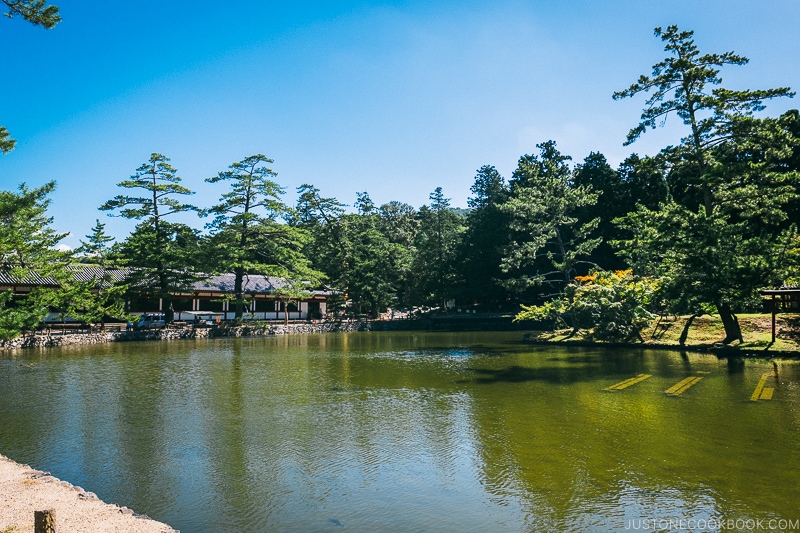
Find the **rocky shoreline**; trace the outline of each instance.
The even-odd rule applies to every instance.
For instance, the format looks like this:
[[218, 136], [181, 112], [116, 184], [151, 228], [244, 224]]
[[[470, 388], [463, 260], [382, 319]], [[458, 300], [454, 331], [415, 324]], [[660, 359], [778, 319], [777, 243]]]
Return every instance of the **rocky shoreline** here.
[[127, 533], [179, 533], [168, 525], [137, 514], [133, 510], [100, 501], [95, 494], [56, 478], [45, 472], [15, 462], [0, 454], [0, 532], [34, 533], [34, 515], [35, 511], [54, 510], [56, 530], [73, 533], [100, 533], [104, 532]]
[[84, 345], [117, 342], [151, 341], [156, 340], [166, 341], [171, 340], [217, 337], [238, 337], [337, 332], [367, 331], [372, 329], [372, 323], [365, 321], [320, 321], [318, 322], [258, 325], [250, 326], [199, 328], [174, 328], [144, 331], [124, 331], [89, 333], [49, 334], [40, 334], [20, 337], [0, 342], [0, 349], [44, 348], [73, 345]]

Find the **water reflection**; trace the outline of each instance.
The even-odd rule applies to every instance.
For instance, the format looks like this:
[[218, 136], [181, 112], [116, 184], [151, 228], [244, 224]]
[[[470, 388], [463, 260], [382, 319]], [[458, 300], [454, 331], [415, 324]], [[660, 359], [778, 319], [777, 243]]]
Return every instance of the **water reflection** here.
[[[136, 509], [185, 531], [490, 531], [621, 530], [632, 520], [647, 518], [795, 518], [800, 482], [798, 364], [781, 366], [773, 401], [748, 401], [757, 379], [773, 365], [754, 361], [731, 364], [709, 356], [644, 351], [558, 350], [520, 346], [518, 333], [414, 334], [351, 334], [111, 345], [14, 354], [0, 360], [0, 452], [96, 491], [101, 497]], [[688, 375], [702, 375], [704, 379], [677, 398], [663, 392]], [[644, 372], [652, 377], [618, 392], [603, 392], [603, 388]]]

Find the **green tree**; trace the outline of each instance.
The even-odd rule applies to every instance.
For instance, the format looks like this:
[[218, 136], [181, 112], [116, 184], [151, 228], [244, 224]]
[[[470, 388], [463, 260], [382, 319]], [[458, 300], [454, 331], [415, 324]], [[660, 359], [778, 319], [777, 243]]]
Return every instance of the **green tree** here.
[[67, 318], [79, 320], [88, 324], [97, 321], [101, 321], [104, 314], [96, 308], [99, 301], [94, 292], [95, 286], [94, 280], [81, 279], [82, 276], [78, 277], [73, 269], [69, 269], [60, 276], [55, 277], [59, 287], [40, 292], [38, 300], [40, 305], [57, 315], [63, 324]]
[[131, 282], [132, 287], [152, 291], [153, 296], [163, 299], [166, 318], [168, 322], [172, 321], [174, 310], [171, 294], [182, 289], [192, 277], [187, 270], [188, 265], [179, 243], [188, 240], [194, 232], [184, 225], [168, 223], [163, 218], [178, 213], [198, 210], [195, 206], [179, 201], [176, 197], [187, 196], [195, 193], [180, 184], [181, 178], [176, 175], [177, 170], [169, 164], [169, 158], [154, 152], [147, 162], [140, 166], [131, 178], [120, 182], [118, 186], [127, 189], [140, 189], [145, 191], [142, 196], [119, 195], [103, 204], [99, 209], [106, 211], [117, 210], [117, 216], [141, 221], [134, 232], [119, 249], [136, 272]]
[[641, 330], [651, 323], [654, 316], [652, 312], [659, 286], [659, 280], [637, 277], [629, 271], [601, 271], [577, 277], [578, 283], [567, 285], [563, 296], [539, 306], [522, 306], [522, 311], [515, 317], [515, 321], [548, 319], [559, 321], [567, 313], [575, 319], [575, 329], [588, 329], [592, 338], [605, 341], [628, 341], [635, 339], [642, 341]]
[[343, 215], [339, 222], [341, 238], [340, 258], [335, 262], [344, 265], [338, 276], [336, 287], [345, 290], [355, 309], [359, 314], [365, 313], [374, 319], [396, 301], [400, 276], [398, 268], [402, 254], [402, 247], [391, 242], [379, 229], [379, 217], [376, 212]]
[[174, 313], [174, 293], [188, 290], [194, 282], [198, 280], [198, 265], [205, 264], [204, 252], [207, 248], [203, 246], [204, 242], [198, 231], [182, 223], [160, 222], [158, 234], [149, 220], [142, 220], [125, 240], [114, 246], [113, 259], [127, 268], [128, 272], [125, 282], [129, 287], [129, 296], [133, 298], [144, 297], [162, 299], [162, 306], [167, 319], [172, 321]]
[[61, 21], [58, 7], [51, 5], [47, 5], [46, 0], [1, 0], [10, 10], [4, 15], [9, 18], [19, 15], [25, 20], [33, 24], [42, 26], [47, 29], [51, 29]]
[[300, 194], [295, 222], [309, 229], [313, 237], [306, 250], [315, 267], [325, 273], [331, 285], [345, 297], [354, 312], [375, 317], [396, 301], [405, 250], [401, 244], [395, 243], [381, 230], [385, 228], [380, 212], [366, 192], [357, 193], [356, 213], [345, 214], [343, 204], [334, 198], [323, 198], [317, 189], [310, 185], [303, 185], [298, 190]]
[[319, 189], [309, 184], [303, 184], [296, 189], [299, 195], [297, 204], [290, 220], [295, 225], [309, 229], [326, 225], [331, 224], [344, 213], [346, 205], [341, 203], [335, 198], [327, 198], [320, 195]]
[[[211, 242], [220, 259], [216, 271], [231, 271], [234, 275], [235, 320], [240, 321], [243, 316], [245, 300], [243, 281], [247, 274], [261, 274], [283, 278], [287, 287], [294, 287], [290, 280], [294, 279], [303, 282], [318, 282], [322, 274], [310, 268], [309, 262], [302, 252], [302, 248], [309, 238], [307, 231], [302, 228], [282, 223], [281, 219], [288, 216], [291, 210], [280, 198], [285, 192], [273, 179], [277, 174], [265, 165], [274, 162], [262, 154], [256, 154], [232, 164], [228, 170], [205, 180], [210, 183], [230, 182], [230, 191], [222, 194], [220, 203], [207, 210], [216, 217], [208, 226], [212, 232]], [[286, 291], [296, 300], [297, 290]]]
[[[0, 191], [0, 271], [20, 281], [38, 281], [44, 278], [63, 278], [72, 255], [55, 247], [66, 234], [55, 231], [51, 226], [53, 219], [46, 214], [50, 201], [48, 196], [56, 187], [52, 181], [40, 187], [29, 190], [24, 183], [19, 186], [18, 192]], [[0, 338], [8, 339], [18, 336], [22, 330], [34, 328], [46, 315], [48, 310], [46, 301], [53, 289], [37, 287], [26, 298], [17, 299], [11, 290], [0, 293]]]
[[667, 166], [663, 157], [640, 157], [634, 153], [625, 159], [619, 166], [617, 170], [623, 185], [623, 195], [620, 200], [626, 207], [622, 215], [635, 211], [638, 206], [642, 206], [652, 210], [656, 210], [671, 197], [665, 176], [667, 172]]
[[392, 245], [392, 271], [396, 274], [397, 278], [394, 284], [397, 288], [397, 303], [402, 307], [409, 307], [413, 305], [411, 289], [414, 277], [413, 262], [416, 251], [414, 244], [419, 228], [419, 220], [417, 216], [417, 210], [411, 205], [397, 201], [391, 201], [378, 207], [378, 229], [388, 240]]
[[345, 288], [348, 297], [357, 314], [367, 314], [374, 319], [396, 301], [403, 253], [402, 246], [391, 242], [386, 234], [381, 231], [381, 219], [370, 197], [366, 192], [358, 193], [355, 205], [358, 210], [357, 214], [345, 214], [339, 220], [337, 233], [341, 236], [340, 245], [341, 258], [335, 262], [344, 265], [338, 278], [341, 287]]
[[289, 320], [289, 304], [299, 305], [302, 299], [312, 296], [313, 292], [309, 290], [312, 282], [286, 278], [282, 278], [279, 285], [274, 289], [273, 293], [280, 303], [281, 301], [284, 312], [284, 324], [288, 324]]
[[116, 240], [105, 232], [105, 224], [101, 223], [98, 218], [95, 225], [92, 229], [92, 233], [86, 236], [86, 240], [80, 240], [81, 245], [75, 250], [76, 254], [83, 262], [97, 264], [104, 269], [108, 266], [109, 256], [111, 252], [111, 244]]
[[669, 57], [654, 65], [651, 77], [643, 75], [627, 89], [614, 94], [615, 100], [653, 91], [646, 101], [640, 123], [628, 133], [627, 145], [634, 142], [642, 133], [675, 113], [690, 130], [678, 145], [662, 149], [662, 157], [670, 166], [668, 179], [673, 185], [673, 199], [658, 212], [643, 208], [622, 223], [635, 235], [624, 245], [634, 264], [658, 270], [666, 276], [665, 288], [676, 302], [689, 306], [715, 306], [725, 327], [725, 344], [741, 338], [741, 331], [732, 306], [739, 305], [753, 295], [757, 287], [770, 284], [778, 274], [792, 229], [780, 231], [780, 224], [786, 220], [785, 206], [792, 196], [797, 173], [780, 171], [753, 155], [759, 153], [773, 160], [790, 152], [792, 139], [778, 119], [756, 118], [753, 114], [764, 109], [764, 100], [794, 94], [787, 88], [736, 91], [720, 87], [719, 66], [745, 64], [748, 60], [731, 52], [701, 55], [692, 38], [693, 33], [670, 26], [664, 31], [657, 27], [654, 33], [664, 41]]
[[586, 261], [602, 239], [589, 237], [600, 221], [596, 218], [580, 224], [575, 214], [584, 207], [594, 205], [598, 195], [592, 191], [590, 186], [573, 184], [572, 172], [567, 164], [571, 157], [559, 153], [553, 140], [537, 145], [541, 153], [537, 156], [527, 155], [522, 157], [514, 174], [509, 200], [503, 205], [503, 209], [509, 216], [509, 226], [513, 232], [513, 240], [506, 248], [502, 264], [504, 271], [510, 273], [509, 286], [518, 291], [543, 285], [551, 287], [550, 296], [560, 294], [565, 286], [573, 284], [577, 266]]
[[[55, 6], [46, 4], [45, 0], [1, 0], [8, 8], [8, 12], [4, 13], [6, 17], [11, 18], [18, 16], [31, 23], [49, 29], [53, 28], [61, 19], [59, 15], [59, 9]], [[12, 139], [6, 127], [0, 126], [0, 152], [6, 153], [14, 149], [16, 141]]]
[[85, 240], [80, 240], [81, 246], [74, 251], [76, 255], [83, 263], [97, 265], [98, 272], [85, 280], [75, 280], [86, 287], [75, 288], [84, 292], [82, 312], [85, 320], [90, 323], [99, 322], [103, 328], [106, 316], [121, 319], [127, 319], [124, 297], [131, 287], [120, 278], [118, 267], [112, 249], [112, 244], [115, 239], [105, 232], [105, 225], [97, 220], [91, 234], [87, 235]]
[[505, 275], [501, 267], [503, 252], [509, 241], [509, 214], [501, 208], [509, 197], [509, 189], [503, 177], [493, 166], [485, 165], [478, 170], [470, 190], [474, 195], [467, 200], [469, 210], [465, 219], [466, 226], [458, 252], [460, 276], [464, 280], [462, 298], [479, 304], [487, 308], [496, 309], [510, 297], [508, 291], [503, 284]]
[[[324, 273], [329, 282], [338, 289], [341, 289], [341, 276], [347, 264], [342, 249], [343, 236], [340, 220], [344, 213], [346, 206], [335, 198], [322, 197], [318, 188], [310, 184], [303, 184], [297, 188], [298, 200], [295, 208], [288, 220], [291, 225], [301, 228], [309, 232], [310, 238], [303, 250], [305, 255], [310, 259], [312, 267]], [[330, 311], [340, 310], [344, 308], [344, 299], [341, 292], [335, 292], [327, 304]]]
[[572, 180], [573, 185], [586, 187], [598, 195], [595, 204], [584, 205], [573, 213], [579, 225], [585, 224], [597, 219], [598, 223], [595, 234], [602, 239], [591, 254], [590, 260], [606, 270], [618, 270], [624, 267], [624, 260], [617, 256], [610, 242], [619, 239], [619, 230], [613, 223], [614, 219], [625, 215], [635, 209], [629, 189], [622, 176], [609, 165], [604, 155], [593, 151], [584, 159], [583, 163], [576, 166]]
[[450, 206], [450, 199], [445, 197], [441, 187], [437, 187], [429, 196], [431, 203], [419, 210], [420, 224], [415, 243], [416, 255], [414, 259], [415, 291], [420, 302], [439, 306], [445, 310], [448, 301], [455, 297], [458, 283], [457, 254], [464, 227], [463, 217], [456, 213]]

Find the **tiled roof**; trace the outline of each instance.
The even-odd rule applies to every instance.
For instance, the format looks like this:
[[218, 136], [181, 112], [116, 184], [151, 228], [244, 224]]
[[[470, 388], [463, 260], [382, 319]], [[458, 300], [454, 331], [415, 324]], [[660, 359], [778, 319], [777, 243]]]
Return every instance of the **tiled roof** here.
[[[284, 279], [275, 277], [254, 274], [244, 275], [243, 282], [243, 291], [247, 293], [269, 293], [288, 284]], [[196, 291], [206, 291], [233, 292], [235, 284], [235, 274], [227, 273], [229, 274], [214, 275], [210, 276], [203, 280], [194, 283], [192, 289]], [[309, 291], [315, 294], [330, 294], [330, 289], [317, 289]]]
[[[235, 274], [223, 274], [221, 275], [213, 275], [203, 280], [195, 282], [192, 287], [195, 291], [210, 291], [233, 292], [235, 283]], [[246, 292], [256, 292], [263, 293], [270, 292], [280, 285], [276, 281], [274, 278], [258, 275], [245, 275], [243, 282], [243, 290]]]
[[[73, 278], [79, 281], [103, 281], [103, 286], [108, 286], [112, 282], [118, 282], [124, 280], [131, 270], [126, 269], [104, 269], [100, 267], [87, 265], [74, 265], [68, 267], [72, 272]], [[0, 271], [0, 284], [5, 285], [58, 286], [58, 282], [52, 278], [42, 276], [35, 272], [29, 271], [24, 277], [13, 277], [9, 271]]]
[[56, 286], [57, 282], [50, 278], [45, 278], [34, 272], [28, 272], [24, 277], [20, 278], [12, 276], [8, 271], [0, 271], [0, 284], [7, 285], [35, 285]]
[[107, 279], [116, 282], [122, 281], [131, 273], [131, 269], [105, 269], [101, 267], [84, 265], [69, 268], [73, 271], [73, 277], [79, 281], [87, 281]]
[[[133, 273], [132, 269], [105, 269], [92, 265], [76, 265], [70, 267], [75, 279], [81, 281], [103, 281], [103, 286], [107, 286], [112, 282], [118, 282], [123, 281]], [[249, 293], [269, 293], [286, 285], [286, 281], [280, 278], [253, 274], [244, 276], [243, 283], [243, 291]], [[235, 274], [222, 274], [220, 275], [211, 275], [202, 280], [194, 282], [191, 286], [192, 291], [234, 292]], [[54, 279], [42, 277], [32, 271], [22, 279], [13, 277], [7, 272], [0, 271], [0, 285], [32, 285], [57, 286], [58, 284]], [[330, 290], [326, 288], [311, 291], [316, 295], [330, 294]]]

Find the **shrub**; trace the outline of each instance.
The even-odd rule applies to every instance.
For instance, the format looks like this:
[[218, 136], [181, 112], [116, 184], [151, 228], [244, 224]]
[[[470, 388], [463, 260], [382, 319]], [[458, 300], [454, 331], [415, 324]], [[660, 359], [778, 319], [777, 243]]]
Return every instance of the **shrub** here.
[[575, 278], [576, 283], [568, 285], [561, 297], [540, 306], [522, 306], [523, 310], [516, 316], [515, 320], [546, 319], [544, 318], [563, 319], [566, 314], [573, 322], [573, 329], [592, 329], [591, 336], [597, 340], [616, 341], [627, 341], [637, 337], [641, 340], [640, 331], [655, 317], [650, 311], [656, 292], [660, 284], [659, 280], [634, 276], [631, 270], [614, 272], [602, 271]]

